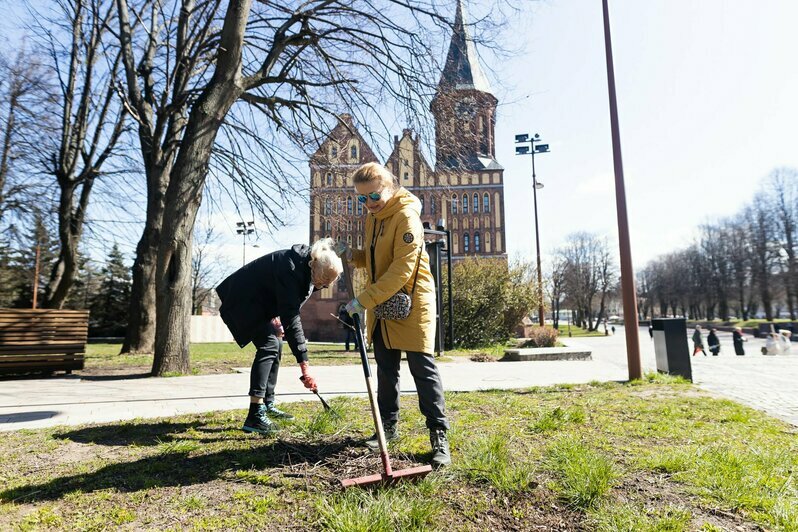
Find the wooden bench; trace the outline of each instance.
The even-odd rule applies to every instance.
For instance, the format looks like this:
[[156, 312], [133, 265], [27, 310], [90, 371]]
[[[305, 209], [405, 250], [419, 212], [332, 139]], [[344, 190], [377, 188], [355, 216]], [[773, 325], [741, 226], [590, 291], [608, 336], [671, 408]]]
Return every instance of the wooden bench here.
[[83, 368], [88, 329], [88, 311], [37, 309], [0, 309], [0, 374], [65, 371], [69, 373]]

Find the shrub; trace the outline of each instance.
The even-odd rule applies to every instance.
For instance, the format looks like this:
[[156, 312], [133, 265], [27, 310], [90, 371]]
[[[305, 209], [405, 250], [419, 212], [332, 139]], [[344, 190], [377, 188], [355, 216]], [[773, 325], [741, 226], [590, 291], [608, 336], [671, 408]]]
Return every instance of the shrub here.
[[536, 326], [531, 329], [529, 340], [520, 347], [555, 347], [559, 334], [558, 330], [548, 326]]
[[[530, 311], [536, 307], [537, 301], [534, 279], [532, 274], [534, 270], [529, 263], [518, 262], [508, 265], [507, 261], [499, 259], [467, 259], [454, 265], [452, 275], [454, 314], [453, 318], [455, 346], [468, 348], [484, 346], [507, 341], [512, 335], [513, 330]], [[448, 306], [444, 305], [444, 312], [448, 315]]]

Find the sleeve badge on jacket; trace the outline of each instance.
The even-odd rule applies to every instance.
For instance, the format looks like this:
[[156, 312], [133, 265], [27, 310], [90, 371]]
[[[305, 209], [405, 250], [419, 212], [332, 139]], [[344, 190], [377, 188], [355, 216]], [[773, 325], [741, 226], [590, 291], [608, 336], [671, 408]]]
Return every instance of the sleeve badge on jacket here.
[[402, 237], [404, 242], [409, 244], [413, 242], [414, 238], [414, 235], [410, 232], [406, 232]]

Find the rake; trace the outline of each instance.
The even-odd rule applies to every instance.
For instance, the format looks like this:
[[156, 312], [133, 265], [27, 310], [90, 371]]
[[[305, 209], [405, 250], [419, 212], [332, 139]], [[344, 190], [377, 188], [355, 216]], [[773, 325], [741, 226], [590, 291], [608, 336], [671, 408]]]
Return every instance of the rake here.
[[[381, 417], [379, 413], [373, 378], [367, 355], [364, 337], [362, 332], [360, 315], [356, 313], [353, 317], [355, 333], [355, 340], [358, 348], [365, 377], [371, 410], [379, 446], [382, 468], [382, 473], [360, 477], [341, 480], [342, 487], [345, 488], [357, 486], [361, 487], [384, 483], [388, 484], [407, 479], [415, 479], [424, 477], [432, 471], [431, 465], [420, 466], [393, 471], [387, 446]], [[344, 259], [344, 274], [350, 298], [355, 298], [349, 265]]]

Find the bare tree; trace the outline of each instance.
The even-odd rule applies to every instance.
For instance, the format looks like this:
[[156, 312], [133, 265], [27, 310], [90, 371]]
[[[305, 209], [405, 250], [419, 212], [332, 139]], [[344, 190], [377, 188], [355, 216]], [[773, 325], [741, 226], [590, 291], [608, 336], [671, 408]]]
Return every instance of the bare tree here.
[[[595, 331], [606, 312], [607, 298], [615, 288], [618, 279], [617, 270], [606, 241], [595, 234], [581, 232], [569, 235], [566, 240], [566, 244], [558, 250], [558, 260], [563, 263], [563, 281], [566, 301], [576, 313], [575, 321], [591, 331]], [[599, 297], [599, 307], [597, 312], [595, 306], [597, 294]]]
[[133, 270], [133, 280], [129, 324], [121, 352], [152, 353], [154, 349], [156, 326], [156, 265], [168, 183], [184, 133], [190, 105], [206, 79], [206, 73], [213, 60], [218, 41], [218, 28], [214, 27], [220, 4], [219, 0], [207, 2], [184, 1], [180, 2], [152, 2], [146, 0], [133, 4], [125, 0], [116, 0], [118, 11], [118, 34], [124, 70], [124, 86], [123, 101], [136, 123], [140, 150], [147, 186], [147, 201], [145, 225], [137, 247]]
[[223, 258], [215, 251], [215, 245], [218, 240], [218, 236], [212, 224], [208, 223], [195, 227], [194, 242], [192, 260], [192, 314], [201, 314], [203, 306], [212, 295], [213, 289], [223, 278], [225, 271]]
[[[223, 169], [247, 200], [265, 199], [257, 205], [262, 214], [271, 214], [274, 204], [285, 200], [285, 168], [307, 159], [342, 111], [361, 116], [379, 116], [385, 102], [395, 102], [403, 113], [409, 116], [425, 116], [440, 72], [435, 61], [437, 50], [430, 42], [436, 34], [429, 27], [452, 27], [426, 3], [379, 4], [365, 0], [357, 2], [318, 0], [288, 5], [281, 2], [234, 0], [228, 2], [220, 28], [210, 24], [209, 47], [214, 53], [207, 76], [201, 77], [189, 99], [188, 112], [176, 156], [167, 180], [155, 282], [157, 291], [155, 356], [152, 373], [184, 372], [188, 370], [188, 316], [191, 310], [190, 290], [192, 230], [208, 177]], [[273, 178], [258, 182], [241, 165], [241, 153], [254, 148], [263, 154], [249, 169], [260, 168]], [[125, 49], [132, 29], [120, 9], [120, 41]], [[246, 147], [231, 134], [259, 130]], [[284, 155], [287, 146], [304, 159], [293, 159]], [[181, 2], [180, 8], [191, 14], [193, 2]]]
[[50, 129], [47, 119], [48, 114], [41, 111], [50, 103], [51, 89], [47, 81], [49, 77], [38, 56], [26, 48], [24, 43], [12, 61], [0, 56], [0, 127], [2, 131], [0, 141], [0, 225], [4, 220], [4, 215], [8, 212], [19, 214], [30, 213], [30, 207], [38, 189], [36, 161], [39, 147]]
[[773, 222], [773, 212], [767, 208], [768, 203], [766, 197], [761, 193], [754, 198], [753, 204], [746, 209], [744, 217], [747, 225], [751, 249], [751, 265], [753, 278], [766, 319], [770, 321], [774, 318], [773, 309], [773, 290], [771, 286], [775, 263], [778, 256], [778, 249], [774, 245]]
[[773, 215], [778, 231], [775, 238], [778, 243], [780, 252], [783, 256], [782, 265], [785, 270], [783, 274], [786, 303], [792, 320], [796, 320], [796, 298], [798, 298], [798, 260], [796, 256], [798, 244], [798, 171], [788, 168], [779, 168], [772, 171], [765, 182], [770, 192], [769, 195], [775, 208]]
[[[93, 186], [111, 156], [124, 130], [125, 113], [114, 94], [113, 81], [119, 62], [119, 56], [111, 57], [107, 63], [102, 46], [108, 23], [114, 12], [112, 2], [103, 0], [77, 0], [57, 4], [52, 16], [42, 13], [37, 31], [49, 53], [52, 68], [57, 74], [60, 93], [56, 112], [60, 120], [54, 146], [47, 162], [49, 171], [56, 181], [59, 189], [57, 202], [60, 249], [58, 258], [52, 270], [46, 292], [46, 307], [59, 308], [64, 306], [78, 270], [78, 247], [82, 234]], [[62, 37], [69, 42], [62, 45]]]
[[560, 256], [556, 256], [550, 268], [547, 285], [548, 293], [550, 299], [553, 319], [553, 327], [558, 329], [560, 316], [560, 306], [563, 300], [565, 293], [565, 280], [567, 265], [566, 261]]

